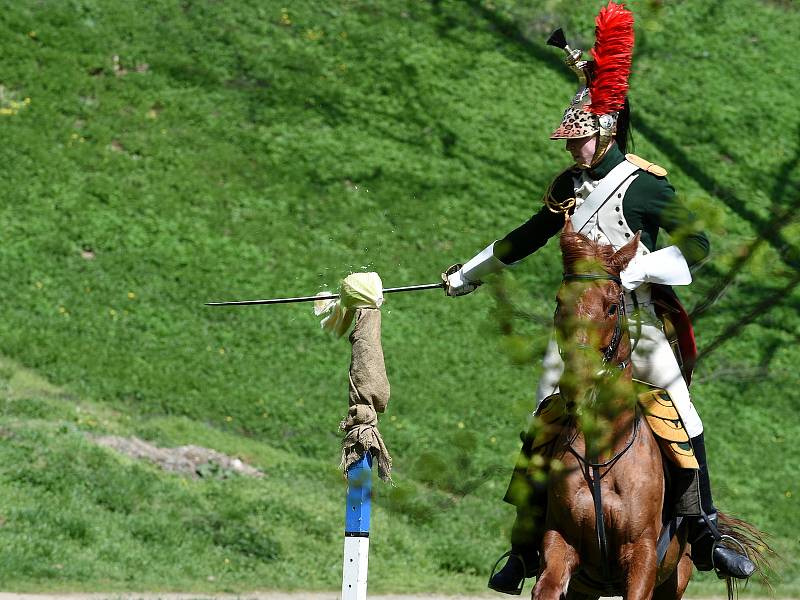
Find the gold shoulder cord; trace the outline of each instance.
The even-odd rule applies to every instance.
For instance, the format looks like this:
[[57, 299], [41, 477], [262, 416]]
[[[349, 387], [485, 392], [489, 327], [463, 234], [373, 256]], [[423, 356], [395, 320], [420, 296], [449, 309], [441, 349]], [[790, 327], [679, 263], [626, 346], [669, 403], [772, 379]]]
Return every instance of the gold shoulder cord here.
[[574, 167], [570, 166], [555, 177], [553, 179], [549, 185], [543, 197], [543, 202], [551, 212], [558, 214], [562, 214], [566, 215], [575, 205], [576, 199], [573, 197], [560, 201], [555, 199], [552, 194], [552, 189], [557, 179]]

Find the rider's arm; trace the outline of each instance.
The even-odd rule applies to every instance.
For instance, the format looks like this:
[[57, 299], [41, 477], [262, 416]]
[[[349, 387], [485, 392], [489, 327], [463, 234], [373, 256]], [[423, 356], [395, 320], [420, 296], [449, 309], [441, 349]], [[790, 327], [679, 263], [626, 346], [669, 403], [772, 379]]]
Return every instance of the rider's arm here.
[[506, 235], [503, 239], [496, 241], [494, 247], [494, 256], [507, 265], [514, 263], [525, 258], [543, 246], [549, 239], [560, 231], [564, 225], [564, 215], [550, 211], [546, 206], [544, 206], [526, 222]]
[[[674, 189], [665, 178], [642, 172], [633, 182], [626, 193], [624, 209], [626, 219], [633, 230], [640, 230], [642, 242], [650, 252], [637, 255], [620, 274], [624, 288], [631, 291], [646, 282], [673, 285], [688, 285], [692, 280], [689, 267], [701, 261], [708, 255], [709, 245], [707, 237], [697, 226], [698, 220], [677, 198]], [[673, 245], [656, 251], [656, 241], [660, 227], [670, 234]]]
[[[630, 189], [639, 197], [646, 198], [641, 215], [643, 232], [642, 240], [651, 250], [655, 250], [655, 240], [659, 228], [664, 229], [669, 234], [674, 245], [678, 246], [690, 267], [705, 259], [709, 253], [709, 241], [706, 235], [699, 227], [700, 219], [681, 202], [672, 186], [666, 178], [656, 177], [649, 174], [644, 174], [635, 180]], [[647, 234], [652, 235], [652, 243], [648, 243]]]
[[[564, 214], [554, 213], [545, 205], [526, 222], [512, 231], [503, 238], [492, 243], [462, 266], [454, 265], [445, 274], [447, 294], [453, 296], [465, 295], [476, 289], [484, 276], [501, 270], [505, 267], [526, 257], [543, 246], [548, 239], [560, 231], [564, 224]], [[561, 173], [548, 188], [548, 194], [558, 201], [563, 201], [574, 193], [570, 173]]]
[[697, 216], [688, 209], [673, 192], [671, 197], [665, 198], [661, 205], [659, 217], [661, 227], [669, 233], [674, 243], [680, 248], [687, 260], [690, 267], [706, 259], [710, 251], [710, 244], [708, 238], [698, 225], [700, 221]]

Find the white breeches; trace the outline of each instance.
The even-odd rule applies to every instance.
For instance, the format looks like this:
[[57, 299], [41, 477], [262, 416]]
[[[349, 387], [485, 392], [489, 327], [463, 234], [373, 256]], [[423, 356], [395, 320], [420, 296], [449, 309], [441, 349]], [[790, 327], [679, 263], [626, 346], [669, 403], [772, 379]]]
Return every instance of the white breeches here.
[[[703, 432], [702, 422], [692, 402], [688, 387], [683, 377], [677, 360], [669, 344], [662, 325], [649, 305], [644, 305], [637, 312], [629, 311], [628, 315], [630, 336], [633, 349], [631, 360], [635, 378], [666, 390], [674, 403], [690, 437], [695, 437]], [[538, 385], [536, 397], [538, 407], [546, 397], [558, 391], [558, 386], [564, 367], [555, 339], [550, 339], [543, 361], [543, 371]]]

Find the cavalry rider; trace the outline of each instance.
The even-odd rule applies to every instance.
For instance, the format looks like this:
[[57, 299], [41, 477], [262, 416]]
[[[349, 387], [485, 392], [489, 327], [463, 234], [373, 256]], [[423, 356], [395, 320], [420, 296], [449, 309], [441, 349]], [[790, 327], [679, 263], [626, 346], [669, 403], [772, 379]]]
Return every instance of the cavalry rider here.
[[[699, 465], [700, 515], [689, 519], [689, 541], [692, 546], [692, 559], [699, 570], [715, 569], [722, 575], [747, 579], [756, 567], [745, 555], [717, 544], [720, 539], [709, 479], [702, 423], [692, 402], [688, 385], [654, 309], [653, 294], [670, 290], [659, 284], [685, 285], [691, 282], [690, 268], [708, 255], [709, 245], [706, 235], [691, 228], [697, 218], [679, 202], [663, 168], [626, 153], [629, 118], [627, 87], [633, 47], [633, 16], [624, 6], [611, 3], [597, 15], [596, 41], [590, 61], [581, 60], [581, 51], [570, 49], [560, 29], [547, 42], [566, 51], [566, 64], [579, 76], [579, 89], [550, 139], [563, 139], [576, 164], [555, 177], [544, 196], [544, 205], [525, 223], [485, 248], [462, 266], [456, 264], [445, 273], [447, 295], [460, 296], [474, 291], [485, 277], [529, 256], [563, 229], [566, 215], [572, 215], [575, 230], [618, 249], [641, 231], [637, 255], [621, 274], [633, 349], [633, 377], [666, 390], [679, 413], [690, 439]], [[512, 530], [510, 556], [504, 567], [493, 576], [488, 585], [499, 592], [515, 593], [524, 578], [535, 575], [539, 562], [538, 551], [544, 531], [543, 505], [547, 495], [541, 493], [518, 503], [510, 493], [505, 500], [517, 505], [517, 519]], [[563, 367], [556, 342], [551, 341], [543, 361], [543, 374], [537, 390], [537, 406], [557, 390]], [[657, 251], [657, 238], [660, 227], [671, 235], [676, 244]], [[575, 223], [580, 213], [587, 221]]]

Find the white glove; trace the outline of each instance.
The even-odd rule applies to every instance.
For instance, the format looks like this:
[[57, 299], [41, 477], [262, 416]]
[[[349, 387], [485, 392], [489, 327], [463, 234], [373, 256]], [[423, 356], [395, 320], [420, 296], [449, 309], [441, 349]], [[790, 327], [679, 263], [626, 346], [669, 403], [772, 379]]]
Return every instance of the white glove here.
[[453, 297], [465, 295], [470, 293], [479, 287], [480, 282], [469, 282], [464, 279], [463, 274], [463, 265], [457, 264], [447, 269], [442, 275], [443, 280], [445, 284], [445, 293], [449, 296]]
[[486, 275], [498, 272], [507, 265], [493, 256], [494, 242], [463, 265], [454, 265], [441, 275], [445, 283], [445, 293], [450, 296], [460, 296], [473, 292], [482, 282], [482, 278]]
[[653, 283], [671, 285], [687, 285], [692, 282], [692, 277], [687, 263], [680, 249], [676, 246], [670, 246], [648, 254], [635, 256], [620, 274], [623, 288], [628, 291], [633, 291], [644, 283]]

